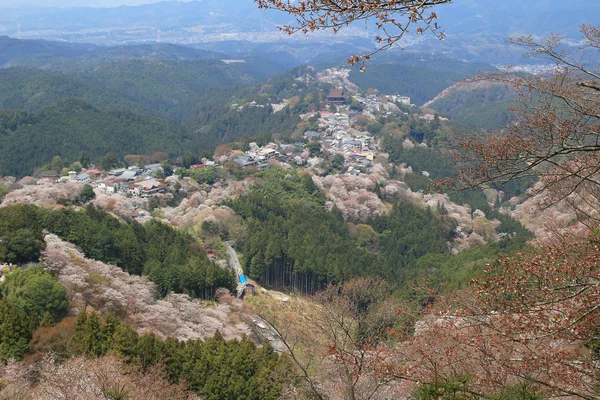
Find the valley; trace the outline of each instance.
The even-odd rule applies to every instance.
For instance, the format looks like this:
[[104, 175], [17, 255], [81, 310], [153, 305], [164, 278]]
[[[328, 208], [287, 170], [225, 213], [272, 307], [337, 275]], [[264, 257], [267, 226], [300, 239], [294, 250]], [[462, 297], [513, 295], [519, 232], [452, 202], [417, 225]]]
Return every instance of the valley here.
[[[527, 6], [519, 0], [512, 0], [497, 9], [465, 0], [447, 12], [448, 40], [432, 42], [434, 37], [407, 34], [403, 49], [391, 48], [350, 66], [347, 57], [372, 51], [373, 28], [351, 26], [340, 34], [295, 35], [290, 42], [274, 25], [293, 22], [293, 16], [240, 0], [229, 3], [206, 0], [103, 8], [18, 8], [0, 10], [0, 46], [0, 399], [332, 399], [477, 400], [592, 399], [597, 388], [598, 212], [596, 142], [598, 118], [597, 83], [597, 27], [583, 25], [580, 32], [564, 29], [570, 39], [537, 45], [530, 37], [514, 46], [499, 43], [499, 37], [519, 31], [525, 20], [511, 6]], [[575, 19], [584, 24], [596, 6], [582, 1], [566, 12], [559, 2], [532, 2], [527, 7], [542, 7], [565, 20], [551, 24], [537, 14], [531, 18], [532, 33], [542, 35]], [[498, 66], [512, 63], [518, 45], [537, 53], [510, 71]], [[562, 55], [584, 50], [579, 62]]]

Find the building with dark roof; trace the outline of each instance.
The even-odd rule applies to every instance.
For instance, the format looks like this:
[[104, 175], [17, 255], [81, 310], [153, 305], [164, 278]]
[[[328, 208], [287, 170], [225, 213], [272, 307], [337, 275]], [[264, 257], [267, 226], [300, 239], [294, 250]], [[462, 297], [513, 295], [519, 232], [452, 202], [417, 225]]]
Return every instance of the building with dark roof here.
[[345, 104], [346, 100], [346, 98], [343, 93], [343, 90], [339, 89], [331, 89], [327, 98], [327, 102], [330, 104]]

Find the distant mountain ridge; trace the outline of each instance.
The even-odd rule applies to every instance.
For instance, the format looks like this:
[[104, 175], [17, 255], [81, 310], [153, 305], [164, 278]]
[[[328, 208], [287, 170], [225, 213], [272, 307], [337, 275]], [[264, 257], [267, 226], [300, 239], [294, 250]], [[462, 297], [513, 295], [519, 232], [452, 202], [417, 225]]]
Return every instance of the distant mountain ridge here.
[[600, 11], [600, 2], [593, 0], [500, 0], [455, 0], [451, 5], [438, 7], [439, 22], [443, 27], [449, 38], [456, 35], [481, 35], [505, 37], [531, 34], [545, 36], [553, 33], [571, 37], [579, 37], [579, 24], [597, 24]]
[[[167, 42], [207, 46], [219, 51], [219, 46], [213, 47], [214, 43], [236, 43], [236, 48], [242, 52], [262, 43], [290, 43], [288, 37], [277, 33], [276, 26], [294, 22], [294, 18], [283, 12], [259, 9], [253, 0], [202, 0], [185, 2], [168, 1], [138, 6], [127, 6], [108, 8], [76, 7], [70, 8], [0, 8], [0, 34], [24, 38], [37, 38], [111, 45], [129, 43]], [[447, 36], [444, 42], [437, 41], [432, 35], [424, 35], [401, 43], [402, 48], [427, 53], [441, 53], [461, 59], [498, 64], [508, 64], [520, 61], [520, 49], [510, 48], [504, 43], [507, 37], [531, 34], [542, 38], [553, 33], [565, 35], [574, 43], [580, 36], [578, 29], [581, 24], [595, 24], [600, 13], [600, 0], [456, 0], [433, 9], [438, 13], [438, 21]], [[322, 47], [336, 42], [342, 45], [352, 44], [356, 52], [363, 52], [362, 48], [372, 49], [376, 32], [372, 25], [366, 32], [364, 25], [358, 25], [345, 29], [338, 35], [312, 35], [307, 38], [315, 55], [328, 53]], [[300, 34], [292, 37], [295, 45], [307, 45]]]
[[0, 67], [9, 67], [21, 65], [29, 65], [54, 69], [65, 69], [74, 70], [97, 65], [101, 63], [122, 60], [140, 59], [149, 60], [193, 60], [216, 59], [226, 59], [231, 57], [223, 53], [167, 43], [162, 43], [105, 47], [88, 44], [69, 43], [43, 40], [25, 40], [17, 39], [6, 36], [0, 36]]
[[250, 31], [260, 29], [275, 30], [275, 25], [293, 20], [288, 14], [260, 10], [252, 0], [201, 0], [184, 2], [176, 1], [167, 1], [137, 6], [126, 6], [102, 8], [82, 7], [52, 8], [33, 7], [16, 9], [0, 8], [0, 24], [6, 26], [9, 34], [17, 34], [17, 24], [21, 25], [21, 31], [32, 30], [64, 30], [73, 31], [83, 29], [113, 28], [126, 27], [136, 25], [138, 29], [142, 27], [150, 27], [164, 30], [183, 27], [208, 26], [212, 29], [218, 29], [217, 25], [227, 24], [232, 28], [239, 31]]
[[46, 64], [51, 61], [55, 61], [62, 58], [69, 59], [79, 57], [88, 54], [97, 47], [93, 45], [74, 43], [61, 43], [43, 40], [22, 40], [11, 38], [7, 36], [0, 36], [0, 67], [8, 67], [20, 65], [31, 65], [40, 66]]
[[[275, 30], [275, 25], [287, 23], [294, 20], [291, 16], [281, 12], [259, 9], [253, 0], [200, 0], [183, 2], [177, 1], [166, 1], [142, 5], [99, 8], [85, 7], [48, 8], [39, 7], [0, 8], [0, 24], [4, 25], [7, 33], [14, 35], [17, 31], [17, 23], [20, 23], [22, 32], [29, 29], [43, 30], [43, 29], [66, 30], [127, 27], [134, 24], [138, 27], [147, 26], [162, 29], [202, 26], [206, 27], [225, 24], [232, 30], [245, 32]], [[553, 0], [455, 0], [452, 4], [436, 7], [440, 22], [449, 35], [470, 34], [477, 33], [484, 29], [490, 34], [499, 34], [504, 36], [514, 34], [531, 34], [544, 35], [552, 32], [569, 34], [576, 33], [578, 25], [582, 23], [594, 23], [600, 10], [600, 2], [593, 0], [577, 0], [573, 1]]]

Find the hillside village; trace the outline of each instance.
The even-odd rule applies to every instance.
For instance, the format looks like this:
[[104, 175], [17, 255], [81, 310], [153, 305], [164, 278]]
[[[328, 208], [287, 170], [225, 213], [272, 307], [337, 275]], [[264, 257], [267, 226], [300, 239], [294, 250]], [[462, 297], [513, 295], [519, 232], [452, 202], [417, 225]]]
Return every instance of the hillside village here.
[[[144, 222], [154, 218], [165, 219], [179, 226], [187, 226], [193, 215], [206, 208], [213, 208], [225, 199], [247, 189], [232, 189], [231, 174], [235, 175], [234, 180], [251, 179], [252, 175], [269, 168], [298, 169], [309, 172], [318, 186], [329, 194], [328, 208], [337, 207], [349, 221], [364, 222], [375, 216], [385, 213], [385, 206], [381, 199], [405, 198], [422, 207], [444, 208], [457, 222], [454, 240], [449, 245], [455, 253], [479, 244], [497, 241], [504, 235], [496, 233], [500, 221], [488, 220], [483, 212], [464, 205], [452, 203], [446, 195], [414, 191], [403, 181], [405, 174], [414, 174], [411, 166], [401, 162], [395, 167], [388, 161], [389, 155], [381, 150], [381, 135], [372, 135], [364, 125], [364, 121], [386, 120], [420, 121], [425, 124], [442, 123], [448, 120], [416, 107], [407, 96], [366, 93], [345, 89], [352, 84], [347, 79], [348, 71], [343, 69], [330, 69], [318, 75], [319, 81], [340, 85], [341, 89], [330, 89], [326, 95], [320, 111], [304, 113], [301, 118], [312, 125], [310, 129], [298, 133], [294, 142], [274, 140], [260, 146], [253, 141], [243, 150], [228, 147], [211, 158], [204, 158], [186, 167], [165, 161], [119, 168], [103, 171], [96, 167], [71, 171], [42, 171], [39, 179], [23, 178], [26, 191], [33, 183], [55, 182], [59, 185], [90, 185], [99, 197], [95, 202], [104, 207], [112, 207], [119, 216]], [[406, 137], [402, 146], [408, 150], [417, 147], [428, 148], [425, 140], [419, 143]], [[198, 190], [206, 194], [197, 199], [201, 205], [195, 210], [182, 207], [189, 203]], [[420, 171], [425, 179], [430, 181], [428, 171]], [[358, 178], [357, 182], [351, 182], [350, 177]], [[393, 170], [401, 177], [391, 176]], [[499, 196], [494, 192], [489, 199]], [[285, 100], [283, 107], [289, 106]]]
[[[599, 6], [580, 3], [565, 10], [564, 2], [511, 0], [500, 6], [493, 0], [473, 2], [433, 1], [368, 2], [368, 6], [340, 7], [340, 2], [260, 0], [163, 2], [157, 5], [89, 8], [73, 0], [64, 9], [14, 5], [0, 10], [0, 31], [18, 37], [0, 36], [0, 400], [201, 400], [241, 399], [250, 400], [489, 400], [598, 399], [600, 370], [600, 199], [598, 71], [600, 28], [593, 19]], [[198, 42], [193, 46], [175, 45], [183, 29]], [[52, 42], [43, 35], [70, 37], [73, 42]], [[506, 38], [515, 31], [530, 36]]]
[[[221, 167], [229, 161], [233, 161], [243, 170], [250, 168], [264, 169], [274, 165], [285, 168], [298, 167], [306, 168], [322, 174], [323, 170], [319, 168], [326, 162], [335, 161], [336, 173], [352, 175], [369, 174], [379, 153], [379, 139], [357, 125], [353, 124], [357, 116], [362, 115], [368, 118], [374, 118], [381, 115], [390, 116], [402, 114], [408, 116], [408, 112], [400, 110], [399, 105], [410, 107], [417, 111], [406, 96], [347, 93], [340, 89], [332, 89], [327, 97], [324, 110], [303, 115], [303, 120], [317, 118], [315, 129], [307, 130], [294, 143], [270, 142], [261, 147], [251, 142], [248, 150], [243, 152], [235, 151], [221, 155], [213, 160], [204, 157], [200, 162], [189, 166], [190, 171], [211, 167]], [[117, 168], [105, 171], [93, 166], [76, 171], [42, 170], [36, 179], [25, 178], [26, 186], [40, 179], [54, 181], [58, 183], [70, 183], [87, 184], [107, 195], [118, 194], [134, 198], [147, 198], [167, 192], [169, 183], [165, 182], [165, 162]], [[328, 74], [337, 78], [333, 79], [320, 77], [321, 81], [338, 83], [340, 75], [347, 84], [347, 70], [332, 69]], [[169, 175], [181, 173], [181, 165], [170, 165]], [[354, 110], [347, 104], [351, 100], [360, 104], [360, 111]], [[433, 120], [432, 114], [417, 117]]]

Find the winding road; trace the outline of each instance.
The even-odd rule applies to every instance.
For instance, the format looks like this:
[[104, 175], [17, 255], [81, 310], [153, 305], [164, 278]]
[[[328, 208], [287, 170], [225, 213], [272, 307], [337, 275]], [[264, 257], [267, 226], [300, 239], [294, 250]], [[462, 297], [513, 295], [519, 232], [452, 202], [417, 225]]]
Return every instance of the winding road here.
[[234, 272], [236, 276], [237, 286], [237, 296], [238, 298], [242, 297], [243, 292], [245, 289], [245, 285], [240, 280], [240, 276], [243, 275], [243, 270], [240, 262], [237, 256], [237, 254], [233, 247], [234, 241], [226, 241], [225, 244], [227, 248], [229, 261], [229, 265], [230, 269]]
[[229, 260], [229, 265], [231, 269], [235, 272], [239, 283], [239, 276], [244, 273], [242, 268], [236, 252], [233, 248], [234, 241], [226, 241], [225, 244], [227, 248]]
[[[251, 316], [252, 325], [255, 332], [261, 341], [270, 343], [271, 347], [278, 353], [289, 352], [282, 338], [272, 325], [260, 316], [254, 315], [256, 316]], [[240, 276], [243, 275], [243, 270], [236, 252], [233, 247], [234, 241], [226, 241], [225, 244], [227, 248], [229, 261], [229, 268], [235, 273], [237, 282], [237, 298], [241, 297], [241, 293], [245, 290], [245, 284], [240, 283]]]

